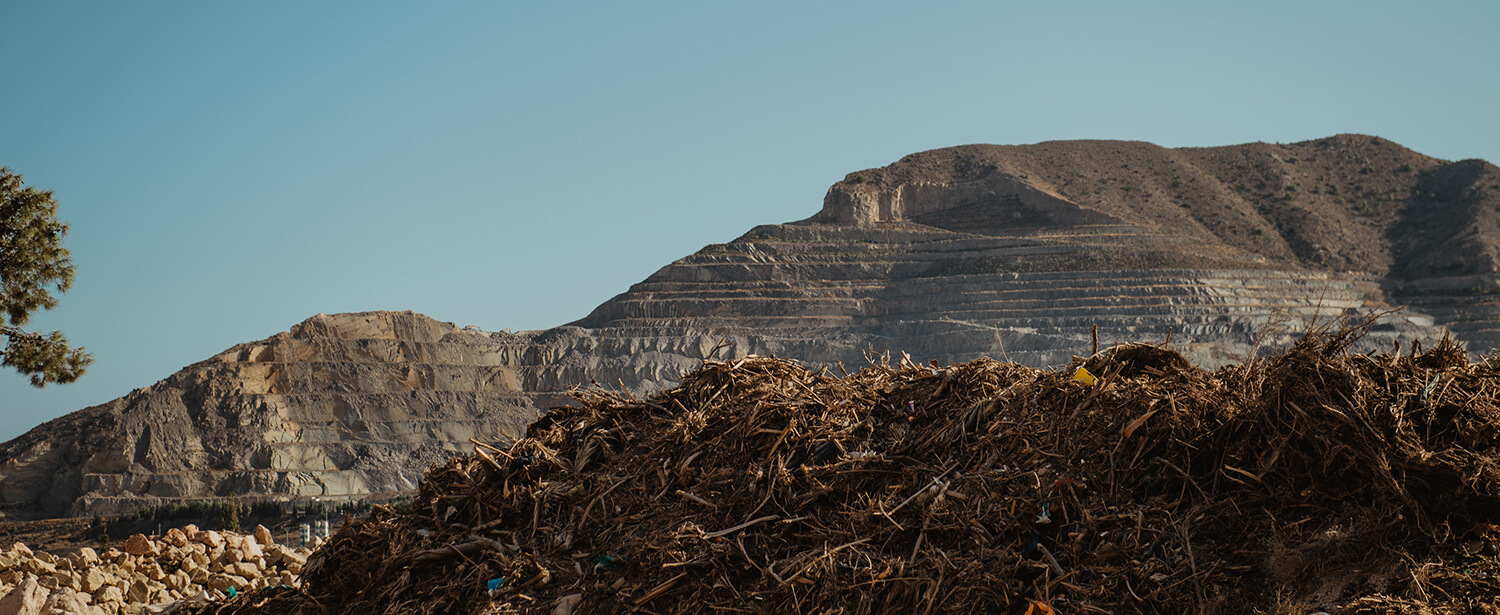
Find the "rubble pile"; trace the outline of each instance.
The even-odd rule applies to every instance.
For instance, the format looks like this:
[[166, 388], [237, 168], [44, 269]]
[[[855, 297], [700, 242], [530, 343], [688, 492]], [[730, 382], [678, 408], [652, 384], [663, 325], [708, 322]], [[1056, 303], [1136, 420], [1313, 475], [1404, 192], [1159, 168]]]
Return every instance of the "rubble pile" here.
[[134, 534], [119, 548], [111, 548], [102, 552], [86, 547], [64, 557], [35, 551], [20, 542], [0, 552], [0, 612], [9, 615], [112, 615], [179, 611], [191, 604], [202, 604], [254, 590], [271, 588], [290, 589], [300, 584], [297, 576], [311, 551], [305, 548], [290, 549], [276, 544], [268, 530], [261, 526], [252, 534], [200, 530], [191, 525], [181, 529], [173, 528], [158, 538]]
[[1057, 372], [984, 359], [948, 367], [884, 361], [844, 376], [769, 357], [707, 362], [675, 388], [644, 398], [598, 389], [577, 392], [578, 407], [556, 410], [530, 427], [528, 437], [504, 448], [484, 446], [429, 472], [414, 503], [347, 524], [308, 560], [298, 592], [265, 590], [197, 609], [198, 613], [834, 613], [851, 615], [881, 613], [1500, 613], [1500, 362], [1475, 363], [1452, 341], [1381, 355], [1348, 352], [1370, 323], [1317, 331], [1285, 350], [1208, 373], [1164, 346], [1128, 345], [1107, 349]]

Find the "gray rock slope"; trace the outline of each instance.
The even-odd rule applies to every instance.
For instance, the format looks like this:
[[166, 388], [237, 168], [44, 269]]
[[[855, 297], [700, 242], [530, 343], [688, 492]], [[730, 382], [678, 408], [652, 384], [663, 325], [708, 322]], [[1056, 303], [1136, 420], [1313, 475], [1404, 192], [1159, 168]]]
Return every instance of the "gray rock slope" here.
[[509, 440], [573, 386], [595, 382], [644, 392], [668, 385], [707, 356], [770, 354], [851, 370], [880, 355], [952, 363], [986, 355], [1046, 367], [1090, 352], [1095, 326], [1100, 344], [1166, 341], [1206, 368], [1244, 359], [1315, 325], [1410, 303], [1415, 308], [1386, 316], [1362, 344], [1369, 350], [1453, 333], [1475, 352], [1489, 352], [1500, 340], [1500, 310], [1492, 299], [1500, 288], [1500, 171], [1481, 160], [1449, 164], [1372, 137], [1343, 135], [1306, 143], [1175, 150], [1134, 142], [1064, 142], [1022, 146], [967, 146], [914, 154], [888, 167], [852, 173], [828, 191], [822, 211], [802, 222], [763, 226], [670, 264], [576, 323], [544, 331], [489, 334], [407, 312], [319, 315], [267, 340], [239, 345], [131, 395], [47, 423], [0, 447], [0, 510], [19, 517], [107, 513], [172, 499], [344, 497], [412, 489], [427, 465], [481, 442]]

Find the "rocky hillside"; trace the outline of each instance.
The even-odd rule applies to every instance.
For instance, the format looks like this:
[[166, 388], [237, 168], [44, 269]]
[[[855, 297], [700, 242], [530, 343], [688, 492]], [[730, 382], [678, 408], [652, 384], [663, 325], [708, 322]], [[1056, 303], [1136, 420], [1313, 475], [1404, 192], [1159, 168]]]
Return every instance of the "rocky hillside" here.
[[238, 345], [124, 397], [47, 422], [0, 447], [0, 512], [18, 517], [122, 513], [165, 501], [223, 498], [349, 497], [413, 490], [425, 468], [481, 442], [512, 441], [546, 408], [563, 402], [568, 387], [595, 379], [636, 383], [665, 382], [697, 364], [717, 340], [679, 335], [671, 339], [621, 340], [571, 327], [517, 334], [465, 330], [409, 311], [318, 315], [266, 340]]
[[668, 266], [575, 324], [598, 330], [731, 321], [781, 355], [817, 361], [858, 360], [865, 350], [898, 349], [919, 358], [958, 363], [985, 354], [1036, 365], [1058, 363], [1092, 348], [1091, 327], [1098, 325], [1100, 343], [1173, 339], [1194, 362], [1210, 367], [1248, 355], [1269, 323], [1282, 323], [1293, 333], [1319, 320], [1411, 303], [1416, 309], [1386, 320], [1367, 344], [1387, 347], [1395, 338], [1438, 336], [1433, 324], [1451, 328], [1478, 353], [1500, 346], [1494, 292], [1499, 289], [1495, 255], [1500, 236], [1500, 169], [1480, 160], [1447, 164], [1374, 137], [1346, 135], [1289, 145], [1253, 144], [1219, 148], [1169, 149], [1138, 142], [1060, 142], [1023, 146], [966, 146], [913, 154], [888, 167], [852, 173], [828, 191], [822, 212], [803, 222], [760, 227], [732, 242], [707, 248]]
[[0, 446], [0, 494], [8, 508], [55, 514], [128, 510], [159, 499], [221, 497], [245, 494], [321, 495], [413, 489], [423, 467], [461, 450], [469, 438], [504, 439], [517, 435], [538, 412], [513, 370], [506, 369], [505, 345], [491, 343], [489, 337], [407, 312], [317, 316], [269, 339], [237, 346], [119, 399], [60, 418]]
[[171, 498], [337, 496], [410, 489], [426, 465], [480, 442], [508, 440], [573, 385], [595, 381], [639, 391], [661, 388], [708, 356], [771, 354], [852, 370], [874, 354], [907, 352], [917, 362], [957, 363], [986, 355], [1046, 367], [1118, 342], [1166, 340], [1199, 366], [1214, 367], [1286, 341], [1315, 322], [1409, 304], [1414, 308], [1386, 318], [1362, 341], [1367, 349], [1454, 333], [1476, 354], [1500, 347], [1500, 169], [1484, 161], [1445, 162], [1369, 136], [1343, 135], [1304, 143], [1173, 149], [1137, 142], [1076, 141], [1020, 146], [964, 146], [914, 154], [887, 167], [852, 173], [829, 189], [821, 211], [803, 222], [763, 226], [670, 264], [574, 324], [544, 331], [486, 334], [408, 313], [320, 315], [268, 340], [240, 345], [126, 397], [52, 421], [0, 447], [0, 508], [12, 515], [51, 515], [114, 511]]

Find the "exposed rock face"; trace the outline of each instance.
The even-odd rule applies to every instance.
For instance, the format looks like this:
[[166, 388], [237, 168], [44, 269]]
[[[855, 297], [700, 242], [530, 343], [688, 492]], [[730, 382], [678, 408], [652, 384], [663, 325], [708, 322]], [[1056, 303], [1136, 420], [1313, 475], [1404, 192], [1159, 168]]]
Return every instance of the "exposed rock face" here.
[[1100, 344], [1166, 340], [1207, 368], [1252, 355], [1260, 344], [1281, 344], [1314, 323], [1409, 303], [1416, 309], [1385, 318], [1363, 342], [1367, 349], [1454, 332], [1476, 352], [1489, 352], [1500, 340], [1500, 170], [1484, 161], [1441, 162], [1377, 138], [1347, 135], [1297, 144], [1171, 149], [1135, 142], [1060, 142], [1023, 146], [965, 146], [915, 154], [885, 168], [854, 172], [828, 190], [822, 211], [802, 222], [766, 226], [674, 262], [572, 325], [536, 332], [483, 333], [404, 312], [317, 316], [270, 340], [241, 345], [116, 401], [58, 419], [0, 447], [0, 506], [11, 512], [54, 515], [120, 510], [160, 499], [245, 496], [346, 495], [410, 489], [425, 465], [479, 441], [509, 439], [572, 386], [593, 381], [643, 391], [664, 386], [711, 354], [768, 354], [854, 369], [872, 354], [907, 352], [916, 361], [960, 362], [987, 355], [1034, 365], [1053, 365], [1090, 352], [1095, 325]]
[[[1171, 338], [1186, 356], [1209, 368], [1250, 355], [1258, 343], [1279, 343], [1313, 323], [1412, 302], [1419, 309], [1386, 318], [1364, 342], [1366, 348], [1387, 347], [1397, 339], [1434, 339], [1449, 326], [1478, 353], [1500, 344], [1495, 304], [1484, 297], [1500, 288], [1495, 245], [1500, 242], [1500, 169], [1479, 160], [1447, 164], [1377, 138], [1347, 135], [1303, 143], [1174, 150], [1136, 142], [1062, 142], [1023, 146], [965, 146], [914, 154], [888, 167], [853, 173], [830, 189], [821, 212], [802, 222], [761, 227], [728, 244], [713, 246], [668, 266], [575, 324], [597, 330], [730, 322], [750, 350], [815, 361], [858, 362], [865, 351], [901, 350], [918, 360], [965, 361], [985, 354], [1040, 366], [1089, 352], [1094, 324], [1102, 344]], [[1265, 336], [1268, 323], [1282, 323], [1285, 334]]]
[[474, 448], [470, 440], [502, 442], [514, 439], [545, 409], [563, 402], [568, 388], [594, 380], [651, 388], [672, 380], [709, 354], [719, 338], [676, 331], [636, 337], [617, 331], [594, 332], [575, 327], [511, 334], [464, 329], [407, 311], [319, 315], [266, 340], [238, 345], [125, 397], [61, 417], [0, 446], [0, 512], [21, 517], [120, 513], [163, 501], [222, 498], [353, 497], [414, 489], [426, 466]]
[[76, 514], [130, 510], [161, 499], [226, 497], [253, 494], [328, 496], [412, 490], [426, 465], [471, 446], [467, 439], [502, 440], [515, 437], [538, 412], [535, 398], [523, 392], [520, 374], [512, 367], [525, 347], [407, 312], [318, 315], [268, 340], [240, 345], [122, 398], [57, 419], [0, 447], [0, 497], [10, 510]]

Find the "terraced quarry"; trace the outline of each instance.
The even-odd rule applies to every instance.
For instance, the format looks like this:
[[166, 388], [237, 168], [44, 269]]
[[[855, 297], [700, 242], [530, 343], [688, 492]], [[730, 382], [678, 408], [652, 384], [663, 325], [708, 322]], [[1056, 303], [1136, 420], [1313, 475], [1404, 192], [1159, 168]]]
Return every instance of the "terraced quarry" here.
[[1413, 306], [1383, 318], [1358, 349], [1433, 342], [1451, 330], [1477, 356], [1500, 345], [1500, 169], [1484, 161], [1438, 161], [1373, 136], [1342, 135], [1303, 143], [1172, 149], [1136, 142], [1080, 141], [1018, 146], [966, 146], [913, 154], [889, 166], [853, 173], [831, 187], [819, 212], [800, 222], [756, 227], [735, 241], [713, 245], [668, 265], [575, 323], [543, 331], [488, 333], [407, 313], [381, 312], [319, 316], [266, 340], [238, 346], [123, 398], [58, 419], [0, 446], [0, 511], [20, 517], [115, 511], [167, 499], [335, 497], [408, 489], [426, 465], [483, 441], [508, 441], [574, 386], [595, 382], [638, 392], [663, 388], [705, 358], [768, 354], [851, 371], [882, 355], [947, 364], [987, 356], [1046, 367], [1115, 343], [1170, 341], [1187, 358], [1209, 369], [1283, 344], [1316, 323]]
[[[743, 345], [764, 352], [816, 362], [860, 365], [866, 353], [906, 352], [916, 359], [953, 363], [984, 356], [1005, 357], [1030, 365], [1053, 365], [1090, 352], [1095, 325], [1100, 343], [1172, 339], [1194, 360], [1209, 368], [1247, 355], [1258, 341], [1283, 342], [1285, 334], [1262, 340], [1268, 324], [1277, 322], [1290, 335], [1313, 323], [1384, 308], [1379, 282], [1374, 276], [1263, 268], [1185, 269], [1186, 259], [1170, 259], [1123, 243], [1143, 238], [1119, 233], [1113, 242], [1094, 234], [985, 237], [928, 229], [870, 229], [784, 225], [759, 228], [737, 242], [710, 248], [671, 265], [577, 323], [591, 330], [623, 330], [646, 336], [665, 321], [690, 330], [723, 320], [731, 322]], [[1387, 346], [1397, 337], [1439, 335], [1425, 315], [1409, 313], [1387, 318], [1368, 344]], [[1167, 262], [1172, 268], [1095, 269], [1057, 265], [1128, 263], [1140, 266], [1153, 257]]]

